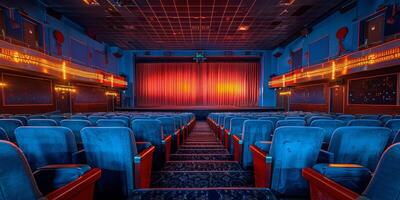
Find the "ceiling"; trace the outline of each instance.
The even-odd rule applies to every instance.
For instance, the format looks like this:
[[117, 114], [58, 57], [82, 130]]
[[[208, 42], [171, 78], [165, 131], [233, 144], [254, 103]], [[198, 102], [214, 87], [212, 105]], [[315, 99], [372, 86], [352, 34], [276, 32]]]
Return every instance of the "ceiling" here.
[[99, 5], [87, 5], [81, 0], [40, 0], [49, 8], [59, 13], [84, 27], [92, 35], [98, 40], [127, 49], [153, 50], [158, 49], [222, 49], [226, 50], [241, 49], [272, 49], [305, 28], [303, 27], [313, 22], [340, 4], [344, 0], [205, 0], [96, 0]]

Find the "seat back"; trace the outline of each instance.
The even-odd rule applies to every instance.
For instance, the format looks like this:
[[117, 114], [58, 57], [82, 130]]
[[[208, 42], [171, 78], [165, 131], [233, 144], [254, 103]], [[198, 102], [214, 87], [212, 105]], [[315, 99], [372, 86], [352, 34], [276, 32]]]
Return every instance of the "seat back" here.
[[97, 119], [96, 125], [99, 127], [128, 127], [128, 123], [126, 121], [118, 119], [99, 119], [98, 121]]
[[369, 119], [353, 119], [355, 120], [350, 120], [347, 125], [348, 126], [365, 126], [380, 127], [382, 125], [381, 121], [377, 120]]
[[48, 118], [44, 115], [32, 115], [28, 116], [28, 119], [44, 119]]
[[70, 129], [63, 127], [53, 127], [49, 126], [47, 127], [20, 127], [15, 130], [15, 133], [18, 145], [24, 153], [32, 169], [35, 170], [40, 167], [48, 165], [57, 164], [73, 164], [73, 158], [72, 160], [73, 153], [77, 153], [77, 147], [74, 136]]
[[381, 115], [379, 118], [380, 121], [384, 124], [388, 121], [394, 118], [393, 117], [392, 115]]
[[335, 119], [343, 121], [343, 123], [344, 121], [346, 125], [349, 121], [356, 119], [355, 118], [355, 116], [351, 115], [340, 115]]
[[96, 115], [92, 115], [88, 117], [88, 119], [92, 124], [96, 124], [97, 120], [104, 119], [109, 119], [107, 117], [103, 116]]
[[307, 124], [310, 125], [314, 120], [329, 119], [327, 120], [332, 119], [334, 118], [327, 116], [313, 116], [308, 118], [307, 119]]
[[224, 124], [223, 122], [224, 129], [229, 130], [230, 132], [231, 120], [233, 118], [235, 118], [235, 116], [226, 116], [224, 119]]
[[325, 142], [329, 143], [332, 135], [333, 133], [337, 128], [345, 126], [345, 124], [343, 121], [339, 120], [331, 120], [321, 119], [319, 120], [315, 120], [309, 125], [312, 127], [319, 127], [325, 130], [324, 142]]
[[21, 126], [23, 126], [23, 124], [20, 120], [16, 119], [0, 119], [0, 128], [3, 128], [6, 132], [8, 137], [11, 142], [16, 142], [15, 135], [14, 130], [15, 132], [15, 129]]
[[275, 117], [262, 117], [257, 119], [262, 120], [267, 120], [272, 122], [275, 128], [277, 121], [279, 121], [279, 118]]
[[276, 127], [276, 128], [284, 126], [305, 126], [305, 121], [303, 120], [279, 120], [278, 122], [277, 120]]
[[30, 126], [56, 126], [58, 125], [56, 121], [52, 119], [29, 119], [27, 125]]
[[3, 128], [0, 128], [0, 140], [4, 140], [9, 141], [9, 139], [6, 132]]
[[394, 138], [396, 134], [400, 129], [400, 119], [392, 119], [388, 120], [385, 124], [385, 128], [386, 127], [392, 130], [392, 133], [390, 139], [391, 142]]
[[69, 118], [72, 119], [77, 119], [84, 120], [88, 120], [88, 117], [85, 115], [73, 115]]
[[334, 162], [337, 163], [354, 164], [358, 164], [368, 168], [372, 171], [374, 171], [377, 163], [389, 139], [391, 133], [390, 129], [381, 127], [340, 127], [334, 131], [333, 135], [328, 148], [328, 151], [334, 154]]
[[8, 117], [11, 119], [17, 119], [21, 121], [24, 126], [27, 125], [28, 118], [25, 116], [17, 115], [12, 116]]
[[164, 154], [163, 141], [163, 135], [161, 126], [161, 122], [159, 120], [151, 119], [139, 119], [132, 121], [132, 128], [135, 138], [136, 141], [142, 141], [149, 142], [156, 147], [154, 154], [153, 160], [158, 162], [162, 164], [165, 158]]
[[0, 141], [0, 163], [4, 163], [0, 167], [1, 186], [0, 195], [0, 200], [9, 200], [13, 199], [34, 200], [40, 199], [42, 195], [37, 186], [27, 161], [24, 155], [20, 149], [12, 143], [5, 141]]
[[362, 195], [369, 199], [390, 200], [399, 199], [400, 189], [400, 172], [399, 174], [400, 168], [400, 144], [394, 144], [386, 150], [380, 160], [374, 175], [371, 180], [368, 186]]
[[243, 130], [243, 125], [246, 120], [248, 120], [248, 118], [240, 117], [234, 117], [236, 118], [232, 118], [230, 124], [230, 130], [231, 128], [230, 133], [233, 135], [241, 135]]
[[393, 144], [398, 143], [400, 143], [400, 129], [396, 134], [392, 142]]
[[68, 119], [66, 120], [62, 120], [60, 123], [62, 127], [65, 127], [70, 129], [73, 133], [75, 137], [75, 141], [78, 143], [80, 143], [82, 142], [80, 132], [83, 128], [92, 126], [92, 124], [91, 122], [87, 120], [72, 119]]
[[360, 119], [364, 119], [377, 120], [379, 119], [379, 115], [362, 115], [361, 114]]
[[252, 166], [253, 162], [253, 158], [250, 149], [250, 145], [254, 144], [257, 141], [271, 141], [271, 137], [274, 127], [272, 122], [268, 120], [245, 120], [243, 126], [243, 133], [241, 137], [241, 138], [243, 142], [243, 151], [242, 156], [243, 154], [242, 163], [243, 167], [246, 168]]
[[60, 115], [52, 115], [48, 117], [48, 118], [53, 120], [57, 122], [57, 125], [60, 125], [60, 122], [63, 120], [68, 119], [64, 116]]
[[321, 148], [324, 136], [324, 130], [320, 128], [316, 127], [287, 126], [276, 128], [269, 154], [272, 158], [272, 163], [273, 167], [272, 176], [271, 189], [280, 194], [291, 195], [308, 195], [308, 183], [302, 176], [302, 169], [306, 167], [311, 167], [315, 165], [317, 160], [318, 155]]
[[175, 125], [175, 119], [172, 117], [161, 117], [156, 119], [159, 120], [161, 122], [162, 126], [163, 133], [166, 135], [173, 135], [177, 129]]
[[305, 117], [295, 116], [289, 116], [285, 117], [285, 120], [305, 120]]
[[97, 185], [99, 196], [105, 199], [118, 199], [116, 198], [127, 196], [132, 193], [135, 187], [134, 182], [134, 156], [138, 154], [135, 143], [135, 139], [131, 129], [124, 127], [88, 127], [81, 130], [81, 132], [83, 145], [84, 147], [88, 165], [92, 167], [101, 168], [102, 172], [101, 178]]

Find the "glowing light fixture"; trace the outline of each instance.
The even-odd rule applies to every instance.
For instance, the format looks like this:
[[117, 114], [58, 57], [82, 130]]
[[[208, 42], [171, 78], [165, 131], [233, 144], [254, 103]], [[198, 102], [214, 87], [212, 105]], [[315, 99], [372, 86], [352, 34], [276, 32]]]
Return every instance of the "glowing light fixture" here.
[[283, 91], [278, 93], [280, 94], [278, 95], [283, 96], [290, 96], [291, 95], [291, 91]]
[[112, 91], [109, 91], [105, 92], [105, 95], [108, 96], [115, 96], [113, 97], [118, 96], [118, 93], [113, 91]]
[[99, 3], [95, 0], [83, 0], [84, 3], [88, 5], [99, 5]]
[[247, 31], [249, 28], [250, 27], [245, 25], [241, 25], [238, 27], [238, 31]]
[[4, 87], [8, 85], [7, 84], [3, 82], [0, 82], [0, 87]]
[[72, 86], [62, 85], [56, 85], [58, 86], [54, 86], [56, 87], [54, 88], [56, 92], [69, 92], [74, 93], [76, 92], [76, 88]]

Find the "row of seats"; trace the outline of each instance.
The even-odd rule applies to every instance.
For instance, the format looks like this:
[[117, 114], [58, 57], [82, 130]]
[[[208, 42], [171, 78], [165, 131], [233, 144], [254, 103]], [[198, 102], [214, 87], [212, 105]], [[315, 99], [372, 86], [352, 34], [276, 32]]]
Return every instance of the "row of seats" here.
[[[388, 119], [385, 125], [392, 124], [393, 126], [383, 127], [363, 125], [353, 126], [345, 126], [344, 121], [326, 117], [326, 115], [317, 116], [313, 114], [305, 114], [313, 116], [304, 119], [270, 120], [272, 114], [266, 113], [211, 113], [207, 120], [213, 130], [225, 143], [227, 148], [234, 154], [235, 160], [239, 161], [245, 168], [254, 169], [255, 181], [255, 186], [270, 188], [280, 196], [306, 196], [309, 192], [309, 176], [303, 174], [311, 170], [330, 180], [356, 194], [373, 193], [378, 187], [366, 189], [371, 180], [383, 153], [389, 145], [397, 142], [391, 140], [393, 133], [398, 132], [400, 127], [398, 119]], [[398, 184], [392, 190], [400, 191], [400, 179], [388, 176], [388, 182], [383, 185], [389, 187], [393, 184]], [[292, 116], [296, 113], [284, 113], [293, 117], [304, 117], [302, 116]], [[307, 119], [311, 123], [307, 126]], [[290, 124], [293, 120], [296, 124]], [[224, 137], [220, 136], [224, 133]]]
[[[35, 124], [36, 126], [14, 126], [15, 119], [0, 119], [0, 126], [8, 131], [6, 135], [12, 135], [14, 144], [4, 141], [4, 148], [11, 148], [24, 153], [18, 158], [26, 161], [25, 172], [18, 171], [16, 178], [33, 172], [34, 182], [30, 184], [36, 185], [42, 197], [48, 195], [55, 191], [67, 187], [86, 176], [92, 170], [101, 171], [101, 179], [99, 174], [96, 197], [100, 199], [123, 199], [130, 195], [134, 189], [149, 187], [152, 168], [161, 168], [164, 161], [168, 160], [171, 149], [172, 137], [188, 134], [194, 126], [195, 118], [192, 113], [141, 113], [141, 115], [124, 113], [124, 117], [129, 114], [130, 126], [116, 122], [114, 112], [113, 117], [96, 121], [97, 126], [92, 126], [92, 123], [84, 119], [65, 119], [60, 121], [60, 126], [50, 126], [46, 124]], [[21, 187], [16, 187], [7, 191], [8, 199], [18, 199]], [[1, 162], [5, 162], [9, 159], [16, 159], [14, 155], [5, 155]], [[48, 122], [49, 119], [29, 119], [28, 121], [40, 122]], [[176, 126], [176, 119], [183, 122]], [[76, 139], [79, 134], [79, 140]], [[87, 199], [79, 197], [78, 199]]]

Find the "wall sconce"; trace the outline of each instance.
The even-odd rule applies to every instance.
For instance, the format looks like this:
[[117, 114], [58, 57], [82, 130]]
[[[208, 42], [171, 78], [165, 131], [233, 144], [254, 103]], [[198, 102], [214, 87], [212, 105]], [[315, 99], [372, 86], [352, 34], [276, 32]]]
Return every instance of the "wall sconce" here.
[[4, 87], [8, 85], [7, 84], [3, 82], [0, 82], [0, 87]]

